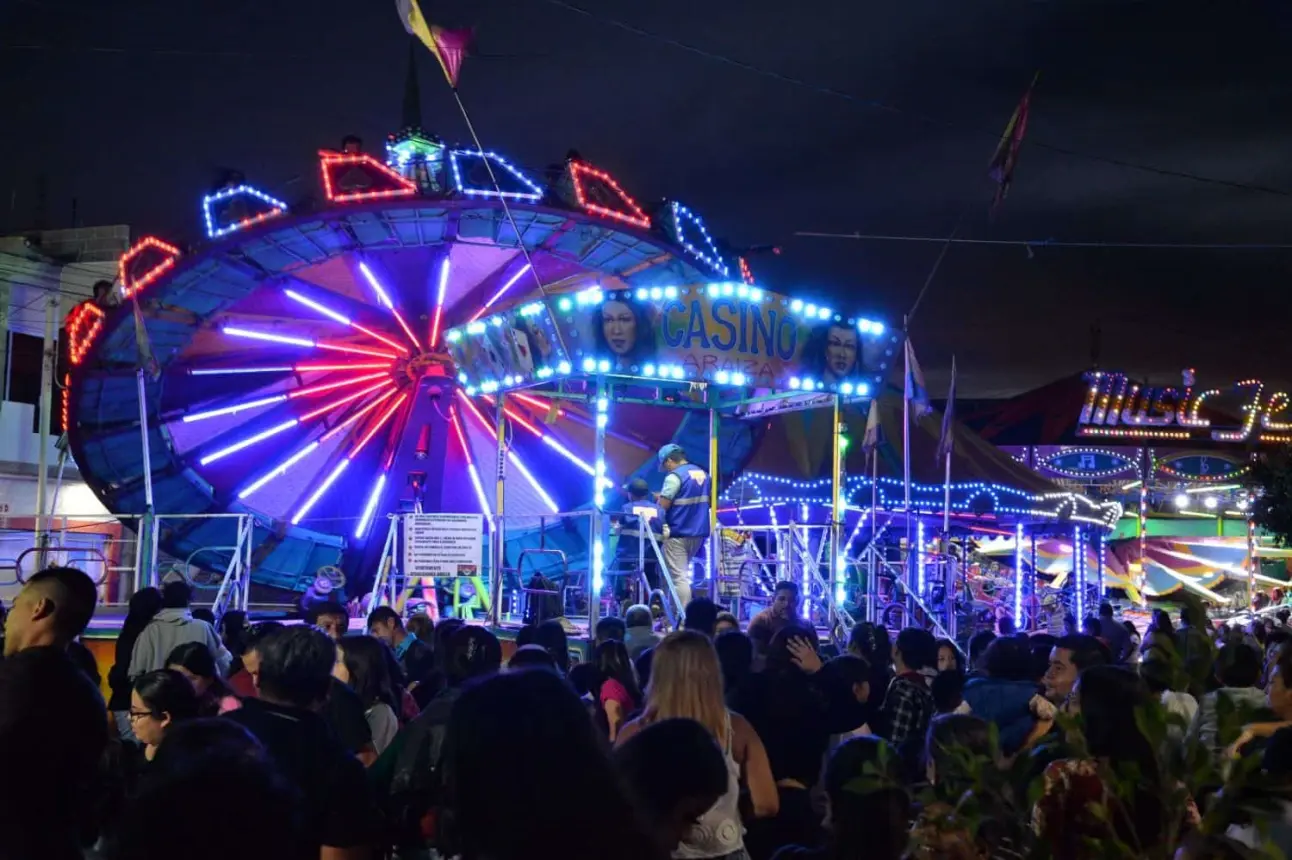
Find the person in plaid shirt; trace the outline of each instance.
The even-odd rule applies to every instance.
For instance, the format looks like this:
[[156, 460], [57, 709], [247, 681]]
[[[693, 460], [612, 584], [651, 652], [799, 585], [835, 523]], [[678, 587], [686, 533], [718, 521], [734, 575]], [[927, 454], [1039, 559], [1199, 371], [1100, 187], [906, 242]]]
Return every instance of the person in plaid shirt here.
[[899, 750], [907, 766], [917, 771], [924, 738], [935, 710], [927, 676], [921, 671], [936, 665], [937, 642], [929, 631], [917, 628], [906, 628], [899, 633], [892, 651], [895, 675], [888, 688], [880, 715], [881, 736]]

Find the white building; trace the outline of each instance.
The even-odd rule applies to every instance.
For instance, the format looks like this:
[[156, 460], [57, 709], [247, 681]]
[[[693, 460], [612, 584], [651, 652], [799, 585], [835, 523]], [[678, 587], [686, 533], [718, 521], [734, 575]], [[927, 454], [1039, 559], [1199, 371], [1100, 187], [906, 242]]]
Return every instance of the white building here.
[[58, 388], [68, 367], [62, 327], [64, 319], [76, 304], [90, 297], [95, 281], [115, 279], [117, 258], [129, 247], [129, 227], [119, 225], [39, 231], [0, 238], [0, 340], [4, 347], [0, 373], [4, 401], [0, 402], [0, 596], [7, 604], [17, 588], [16, 575], [19, 558], [24, 571], [34, 570], [35, 523], [41, 439], [37, 420], [47, 311], [53, 314], [58, 359], [46, 456], [48, 465], [47, 512], [53, 515], [50, 543], [54, 550], [49, 561], [76, 564], [96, 576], [133, 549], [122, 546], [123, 530], [83, 481], [70, 457], [60, 464], [59, 439], [62, 433]]

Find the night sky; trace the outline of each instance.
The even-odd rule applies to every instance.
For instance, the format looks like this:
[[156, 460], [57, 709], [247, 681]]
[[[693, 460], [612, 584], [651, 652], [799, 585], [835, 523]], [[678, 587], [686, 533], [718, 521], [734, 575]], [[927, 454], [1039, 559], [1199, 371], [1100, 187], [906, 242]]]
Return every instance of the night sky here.
[[[939, 252], [940, 245], [794, 237], [800, 231], [946, 237], [957, 223], [964, 238], [1149, 243], [1292, 243], [1292, 16], [1281, 2], [1184, 3], [995, 0], [876, 2], [729, 0], [581, 0], [591, 17], [552, 0], [424, 2], [427, 18], [451, 26], [476, 26], [478, 55], [467, 59], [461, 90], [484, 142], [539, 175], [573, 146], [643, 200], [677, 197], [702, 213], [715, 233], [738, 245], [777, 243], [784, 253], [751, 260], [767, 285], [900, 323]], [[173, 239], [198, 238], [198, 198], [228, 166], [288, 201], [319, 194], [315, 151], [353, 131], [376, 153], [399, 120], [408, 42], [391, 2], [9, 0], [0, 14], [0, 83], [6, 94], [0, 164], [0, 233], [30, 228], [37, 223], [39, 175], [47, 176], [46, 226], [70, 226], [75, 197], [81, 224], [123, 223]], [[1102, 328], [1101, 365], [1169, 379], [1178, 367], [1195, 365], [1201, 382], [1223, 383], [1248, 374], [1292, 382], [1290, 251], [1082, 249], [958, 245], [951, 249], [911, 329], [916, 347], [935, 390], [955, 352], [965, 395], [1017, 391], [1088, 366], [1093, 322]], [[999, 132], [1038, 68], [1030, 127], [1011, 194], [994, 223], [987, 216], [993, 187], [985, 172]], [[429, 54], [420, 55], [424, 124], [450, 141], [467, 141], [466, 129]], [[686, 50], [678, 41], [751, 67]], [[1165, 174], [1193, 173], [1216, 183]]]

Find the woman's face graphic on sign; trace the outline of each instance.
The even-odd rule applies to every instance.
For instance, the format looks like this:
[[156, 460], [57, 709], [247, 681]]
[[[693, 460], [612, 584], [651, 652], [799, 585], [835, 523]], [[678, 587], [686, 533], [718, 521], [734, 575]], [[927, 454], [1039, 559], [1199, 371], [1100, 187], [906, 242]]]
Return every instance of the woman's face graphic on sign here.
[[850, 327], [830, 326], [826, 346], [826, 371], [835, 378], [846, 377], [853, 373], [857, 364], [858, 334]]
[[604, 337], [611, 351], [617, 355], [626, 355], [633, 351], [637, 337], [637, 327], [636, 318], [631, 307], [622, 301], [607, 301], [601, 307], [601, 321]]

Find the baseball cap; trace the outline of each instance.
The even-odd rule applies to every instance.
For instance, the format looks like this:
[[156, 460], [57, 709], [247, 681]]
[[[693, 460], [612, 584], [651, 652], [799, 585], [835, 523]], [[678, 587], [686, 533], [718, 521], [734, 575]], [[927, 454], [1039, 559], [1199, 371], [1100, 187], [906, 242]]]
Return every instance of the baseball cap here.
[[683, 450], [681, 446], [675, 443], [669, 443], [660, 448], [657, 457], [660, 465], [671, 456]]

